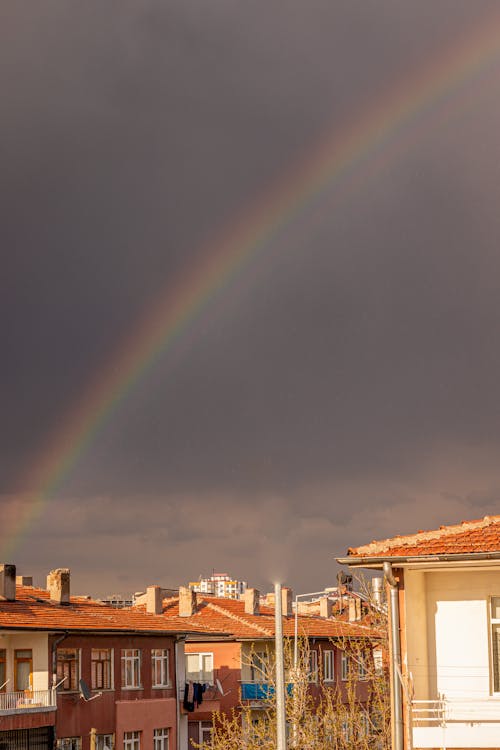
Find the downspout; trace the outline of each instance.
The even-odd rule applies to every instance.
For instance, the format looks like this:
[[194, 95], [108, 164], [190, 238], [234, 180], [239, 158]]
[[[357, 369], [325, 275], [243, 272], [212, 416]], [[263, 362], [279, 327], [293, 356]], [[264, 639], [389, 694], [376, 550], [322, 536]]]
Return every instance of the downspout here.
[[56, 653], [58, 645], [70, 635], [66, 630], [65, 634], [60, 637], [53, 642], [51, 647], [52, 655], [52, 685], [54, 689], [57, 681], [57, 655]]
[[391, 674], [393, 689], [393, 699], [392, 712], [394, 719], [394, 750], [403, 750], [404, 745], [403, 740], [404, 735], [403, 726], [402, 695], [402, 687], [401, 680], [402, 676], [401, 665], [401, 649], [399, 623], [400, 622], [399, 609], [399, 598], [398, 583], [393, 574], [391, 563], [384, 560], [383, 569], [385, 578], [390, 588], [390, 606], [389, 611], [391, 638], [392, 645], [391, 654]]

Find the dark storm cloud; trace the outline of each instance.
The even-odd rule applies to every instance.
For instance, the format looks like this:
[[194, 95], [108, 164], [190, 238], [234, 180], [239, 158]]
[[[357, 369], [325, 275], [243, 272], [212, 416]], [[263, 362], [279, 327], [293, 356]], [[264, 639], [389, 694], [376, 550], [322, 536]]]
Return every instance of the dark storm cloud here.
[[[135, 589], [150, 581], [173, 584], [219, 565], [262, 585], [275, 575], [307, 588], [332, 582], [331, 555], [370, 538], [495, 511], [500, 484], [494, 457], [500, 442], [498, 413], [500, 284], [498, 139], [500, 111], [497, 101], [498, 68], [485, 79], [461, 92], [463, 103], [450, 118], [429, 111], [411, 145], [350, 196], [322, 195], [321, 222], [301, 214], [268, 246], [246, 275], [216, 298], [185, 341], [182, 357], [164, 356], [106, 424], [19, 551], [28, 568], [70, 563], [79, 573], [82, 588], [94, 589], [95, 570], [107, 569], [101, 585]], [[200, 261], [204, 242], [314, 145], [323, 132], [341, 130], [402, 80], [474, 28], [496, 4], [460, 2], [412, 3], [319, 2], [160, 2], [71, 5], [47, 1], [0, 8], [2, 270], [1, 469], [4, 514], [12, 513], [11, 488], [23, 486], [29, 467], [152, 300], [175, 287], [176, 275]], [[132, 557], [143, 561], [132, 573], [126, 567]]]

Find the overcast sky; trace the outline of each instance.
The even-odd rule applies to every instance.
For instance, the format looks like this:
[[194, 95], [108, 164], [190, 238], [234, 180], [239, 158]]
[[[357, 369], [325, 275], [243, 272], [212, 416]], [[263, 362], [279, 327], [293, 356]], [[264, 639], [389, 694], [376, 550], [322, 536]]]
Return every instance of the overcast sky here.
[[295, 215], [240, 276], [213, 296], [173, 354], [168, 348], [98, 431], [72, 471], [10, 553], [21, 574], [33, 574], [38, 584], [52, 567], [71, 566], [74, 592], [100, 594], [138, 590], [152, 583], [174, 586], [221, 568], [265, 590], [278, 578], [300, 592], [335, 584], [335, 556], [370, 540], [500, 512], [500, 248], [500, 26], [497, 2], [461, 0], [138, 0], [34, 1], [0, 5], [0, 93], [1, 341], [0, 525], [13, 529], [23, 494], [40, 489], [29, 485], [30, 471], [66, 417], [75, 409], [155, 299], [174, 293], [179, 273], [188, 277], [211, 249], [207, 243], [309, 154], [324, 135], [341, 138], [395, 91], [404, 91], [418, 72], [450, 55], [481, 28], [498, 28], [498, 54], [483, 72], [434, 102], [353, 170], [354, 190], [325, 188], [316, 206]]

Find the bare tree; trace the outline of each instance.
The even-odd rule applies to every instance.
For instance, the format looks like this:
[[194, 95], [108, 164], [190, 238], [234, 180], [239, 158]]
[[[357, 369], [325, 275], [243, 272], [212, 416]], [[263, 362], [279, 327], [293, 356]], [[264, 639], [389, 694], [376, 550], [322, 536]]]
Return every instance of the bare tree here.
[[[288, 732], [288, 747], [302, 750], [388, 750], [390, 746], [390, 704], [387, 665], [387, 618], [383, 606], [375, 606], [365, 598], [368, 613], [365, 620], [371, 626], [366, 637], [351, 637], [337, 638], [327, 646], [341, 649], [341, 675], [337, 674], [335, 681], [325, 681], [320, 658], [316, 660], [318, 674], [314, 676], [315, 689], [311, 689], [311, 644], [307, 638], [300, 637], [297, 668], [293, 668], [293, 641], [285, 638], [286, 698], [286, 717]], [[260, 672], [261, 685], [259, 707], [244, 700], [230, 714], [214, 713], [211, 740], [200, 745], [192, 743], [201, 750], [276, 750], [276, 712], [274, 666], [274, 655], [270, 649], [265, 660], [261, 654], [251, 653], [250, 658], [254, 671]]]

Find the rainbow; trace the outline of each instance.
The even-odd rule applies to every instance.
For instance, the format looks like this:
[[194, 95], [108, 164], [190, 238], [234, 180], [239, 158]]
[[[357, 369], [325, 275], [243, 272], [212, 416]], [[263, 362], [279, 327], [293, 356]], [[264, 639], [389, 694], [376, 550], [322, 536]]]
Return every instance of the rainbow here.
[[498, 5], [462, 38], [440, 51], [439, 55], [403, 79], [384, 96], [378, 96], [353, 118], [331, 131], [317, 143], [273, 185], [264, 192], [217, 236], [200, 248], [197, 262], [164, 291], [149, 309], [110, 359], [107, 366], [90, 384], [79, 402], [58, 426], [35, 463], [21, 479], [18, 492], [13, 492], [1, 531], [2, 560], [7, 560], [46, 504], [57, 491], [89, 447], [95, 436], [145, 374], [187, 334], [215, 298], [269, 251], [271, 241], [292, 222], [301, 217], [329, 190], [348, 191], [356, 182], [361, 183], [362, 168], [369, 168], [413, 127], [462, 92], [465, 87], [491, 72], [500, 59], [500, 12]]

